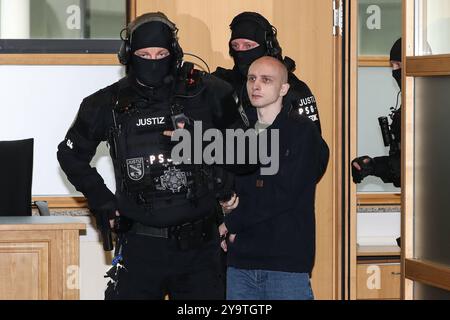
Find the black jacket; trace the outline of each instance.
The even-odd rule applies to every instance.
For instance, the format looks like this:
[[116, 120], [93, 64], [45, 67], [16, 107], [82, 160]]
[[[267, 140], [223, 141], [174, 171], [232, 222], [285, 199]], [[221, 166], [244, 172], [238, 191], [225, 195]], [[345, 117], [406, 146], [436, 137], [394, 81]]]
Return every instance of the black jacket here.
[[[315, 98], [307, 84], [300, 80], [292, 72], [288, 72], [288, 83], [290, 84], [290, 88], [285, 98], [285, 101], [292, 106], [292, 111], [310, 118], [315, 123], [321, 133], [321, 127], [317, 103]], [[226, 69], [218, 67], [213, 74], [214, 75], [226, 81], [232, 85], [235, 91], [236, 97], [241, 101], [244, 108], [251, 106], [249, 101], [245, 83], [246, 85], [246, 79], [237, 71], [233, 69]]]
[[195, 120], [202, 120], [205, 128], [211, 127], [227, 127], [238, 119], [239, 115], [232, 94], [233, 90], [227, 83], [215, 77], [206, 74], [199, 77], [197, 82], [188, 86], [184, 80], [177, 80], [175, 87], [167, 86], [157, 90], [144, 89], [135, 82], [132, 77], [126, 77], [115, 83], [85, 98], [81, 104], [80, 108], [75, 120], [66, 135], [64, 140], [59, 144], [57, 154], [58, 160], [69, 181], [74, 185], [76, 189], [84, 194], [92, 211], [99, 210], [115, 211], [118, 207], [116, 196], [106, 186], [103, 179], [97, 171], [95, 167], [91, 167], [90, 163], [96, 152], [97, 146], [103, 141], [108, 141], [111, 146], [110, 134], [113, 127], [113, 120], [112, 111], [118, 100], [119, 88], [121, 93], [119, 99], [121, 104], [149, 108], [156, 104], [169, 103], [174, 91], [179, 97], [176, 102], [183, 105], [185, 114]]
[[[259, 269], [275, 271], [296, 272], [310, 273], [314, 264], [315, 246], [315, 217], [314, 208], [316, 184], [324, 173], [328, 162], [329, 151], [317, 128], [309, 118], [289, 113], [291, 107], [288, 102], [268, 130], [279, 129], [280, 141], [279, 153], [280, 157], [278, 174], [270, 176], [261, 176], [259, 171], [253, 174], [236, 177], [236, 192], [240, 199], [238, 207], [225, 217], [225, 224], [231, 234], [237, 234], [235, 242], [228, 245], [228, 265], [245, 269]], [[255, 122], [255, 111], [250, 109], [248, 113], [252, 126]]]

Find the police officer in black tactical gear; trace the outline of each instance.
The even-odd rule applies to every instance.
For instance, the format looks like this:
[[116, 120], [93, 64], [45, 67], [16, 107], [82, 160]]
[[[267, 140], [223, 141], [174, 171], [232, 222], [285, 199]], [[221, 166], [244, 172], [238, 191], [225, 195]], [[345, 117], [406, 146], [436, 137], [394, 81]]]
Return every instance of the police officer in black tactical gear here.
[[277, 39], [277, 29], [269, 23], [267, 19], [258, 13], [254, 12], [242, 12], [235, 17], [230, 24], [231, 32], [231, 38], [229, 42], [229, 53], [233, 59], [235, 64], [231, 70], [218, 67], [213, 74], [218, 77], [228, 82], [234, 87], [235, 93], [235, 97], [244, 109], [250, 106], [248, 95], [245, 86], [249, 67], [253, 61], [263, 56], [271, 56], [283, 61], [289, 72], [288, 77], [288, 81], [290, 88], [286, 98], [291, 101], [292, 111], [308, 117], [321, 129], [316, 100], [308, 86], [302, 81], [297, 78], [293, 73], [295, 69], [295, 62], [288, 57], [282, 57], [282, 50]]
[[[398, 96], [397, 99], [397, 105], [392, 110], [390, 117], [392, 121], [388, 126], [388, 121], [386, 117], [380, 117], [379, 120], [385, 145], [390, 147], [389, 156], [382, 156], [372, 158], [366, 155], [356, 158], [352, 162], [352, 175], [354, 183], [360, 183], [366, 176], [371, 175], [381, 178], [384, 183], [393, 183], [394, 186], [401, 187], [400, 145], [401, 139], [401, 109], [398, 105]], [[392, 75], [401, 90], [401, 60], [402, 56], [401, 51], [401, 37], [394, 44], [390, 52], [390, 61], [392, 68]]]
[[[58, 147], [58, 159], [70, 182], [86, 196], [90, 208], [103, 231], [113, 227], [117, 234], [113, 266], [106, 275], [111, 278], [105, 294], [105, 299], [161, 299], [167, 294], [173, 299], [223, 299], [224, 295], [216, 214], [218, 181], [215, 167], [198, 164], [174, 163], [170, 157], [174, 143], [167, 134], [180, 127], [189, 127], [193, 121], [202, 121], [203, 129], [225, 127], [239, 119], [240, 115], [229, 84], [215, 77], [193, 69], [192, 65], [182, 62], [183, 52], [178, 42], [176, 26], [161, 12], [145, 14], [139, 17], [124, 30], [122, 46], [119, 53], [120, 62], [127, 66], [127, 76], [115, 83], [84, 99], [75, 121]], [[106, 187], [102, 178], [89, 164], [100, 141], [107, 141], [114, 166], [117, 189], [115, 195]]]

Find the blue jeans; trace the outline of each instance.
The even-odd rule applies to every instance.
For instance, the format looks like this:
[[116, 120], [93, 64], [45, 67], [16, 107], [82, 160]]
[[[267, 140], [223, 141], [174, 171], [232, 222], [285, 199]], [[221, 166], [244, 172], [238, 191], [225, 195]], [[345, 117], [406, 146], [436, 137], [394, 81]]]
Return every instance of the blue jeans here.
[[240, 269], [232, 267], [228, 267], [227, 272], [227, 300], [313, 300], [314, 298], [310, 283], [309, 274], [305, 273], [298, 273], [274, 271], [262, 270], [254, 270]]

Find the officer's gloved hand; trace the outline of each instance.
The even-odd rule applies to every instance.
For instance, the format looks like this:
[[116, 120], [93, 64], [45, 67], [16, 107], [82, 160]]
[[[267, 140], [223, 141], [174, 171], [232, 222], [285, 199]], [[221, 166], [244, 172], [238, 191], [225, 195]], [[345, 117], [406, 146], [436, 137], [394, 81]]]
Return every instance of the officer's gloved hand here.
[[116, 216], [116, 207], [112, 204], [108, 204], [91, 210], [94, 214], [96, 221], [96, 225], [102, 236], [103, 245], [104, 251], [109, 251], [113, 250], [112, 232], [111, 234], [112, 229], [110, 220], [113, 220]]
[[351, 163], [352, 171], [352, 175], [354, 183], [359, 183], [367, 176], [373, 174], [374, 170], [374, 163], [373, 159], [366, 155], [366, 156], [359, 157], [354, 159]]
[[122, 215], [120, 215], [114, 217], [114, 225], [112, 229], [113, 232], [118, 233], [124, 233], [128, 232], [131, 228], [133, 224], [133, 221], [127, 217]]
[[114, 209], [100, 209], [102, 208], [93, 210], [96, 221], [96, 225], [98, 230], [111, 230], [111, 226], [110, 221], [116, 218], [116, 210]]

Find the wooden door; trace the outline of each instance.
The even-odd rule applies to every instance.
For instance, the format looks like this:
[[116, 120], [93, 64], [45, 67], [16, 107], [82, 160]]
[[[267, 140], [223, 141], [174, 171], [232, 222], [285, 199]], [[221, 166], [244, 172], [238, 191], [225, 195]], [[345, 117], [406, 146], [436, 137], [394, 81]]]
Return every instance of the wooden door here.
[[207, 61], [212, 72], [217, 66], [230, 67], [234, 64], [228, 53], [228, 43], [230, 35], [229, 25], [233, 17], [243, 11], [253, 11], [261, 13], [278, 29], [278, 38], [283, 49], [283, 53], [296, 61], [296, 75], [308, 84], [317, 100], [321, 121], [323, 136], [330, 148], [330, 159], [327, 171], [319, 185], [316, 200], [316, 261], [312, 276], [313, 290], [317, 299], [333, 299], [339, 297], [339, 242], [340, 236], [338, 212], [338, 203], [340, 188], [338, 176], [339, 170], [340, 126], [338, 122], [340, 118], [338, 104], [337, 88], [339, 64], [335, 62], [339, 55], [335, 47], [336, 39], [333, 35], [333, 2], [329, 0], [232, 0], [222, 1], [200, 0], [156, 0], [150, 1], [136, 0], [131, 7], [137, 16], [147, 12], [162, 11], [177, 24], [181, 46], [185, 52], [195, 53]]

